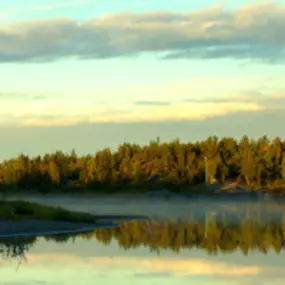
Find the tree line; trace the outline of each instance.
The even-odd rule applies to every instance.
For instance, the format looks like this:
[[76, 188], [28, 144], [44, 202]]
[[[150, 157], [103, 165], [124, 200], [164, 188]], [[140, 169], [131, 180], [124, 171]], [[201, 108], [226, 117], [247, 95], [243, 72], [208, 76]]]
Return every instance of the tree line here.
[[4, 161], [0, 164], [0, 183], [1, 189], [10, 189], [14, 188], [26, 190], [36, 189], [44, 191], [71, 189], [83, 189], [117, 191], [129, 189], [145, 189], [154, 185], [171, 185], [177, 192], [183, 186], [200, 184], [205, 182], [210, 183], [216, 181], [222, 184], [228, 181], [237, 181], [252, 187], [268, 187], [277, 191], [285, 189], [285, 141], [278, 137], [271, 140], [264, 136], [255, 140], [245, 136], [239, 141], [233, 138], [227, 137], [219, 139], [215, 136], [211, 136], [204, 141], [183, 143], [178, 140], [170, 142], [162, 142], [158, 139], [142, 146], [135, 144], [125, 143], [119, 146], [115, 152], [107, 148], [90, 155], [78, 156], [74, 149], [69, 153], [58, 152], [30, 158], [26, 155], [22, 154], [15, 158]]

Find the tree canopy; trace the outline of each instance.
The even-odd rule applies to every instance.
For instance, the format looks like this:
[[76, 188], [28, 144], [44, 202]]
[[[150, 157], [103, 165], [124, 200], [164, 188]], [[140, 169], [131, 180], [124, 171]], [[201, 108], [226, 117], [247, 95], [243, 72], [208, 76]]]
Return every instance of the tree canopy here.
[[23, 154], [15, 158], [0, 163], [0, 185], [3, 190], [13, 187], [25, 190], [37, 189], [45, 191], [52, 191], [52, 189], [87, 188], [95, 191], [107, 189], [115, 191], [126, 189], [151, 187], [154, 183], [161, 185], [175, 185], [178, 190], [181, 185], [192, 185], [204, 183], [205, 177], [205, 171], [207, 171], [207, 184], [216, 181], [223, 183], [227, 181], [238, 181], [252, 187], [261, 187], [275, 185], [274, 189], [284, 189], [285, 173], [285, 141], [277, 137], [270, 141], [265, 135], [257, 140], [249, 139], [246, 135], [239, 141], [229, 137], [218, 139], [214, 135], [204, 141], [183, 143], [178, 140], [171, 142], [152, 141], [147, 145], [141, 145], [125, 143], [121, 145], [113, 153], [108, 147], [92, 155], [78, 156], [73, 149], [69, 154], [58, 151], [54, 153], [31, 158]]

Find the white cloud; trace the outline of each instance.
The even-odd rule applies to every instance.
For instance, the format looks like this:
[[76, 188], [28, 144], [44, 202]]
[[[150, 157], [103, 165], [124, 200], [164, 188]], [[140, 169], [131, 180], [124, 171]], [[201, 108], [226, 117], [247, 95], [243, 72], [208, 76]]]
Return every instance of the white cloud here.
[[[285, 55], [284, 45], [285, 41], [284, 33], [285, 25], [285, 5], [275, 5], [270, 2], [257, 2], [232, 11], [224, 11], [221, 5], [193, 12], [177, 13], [165, 12], [125, 13], [105, 15], [101, 17], [85, 21], [80, 23], [70, 19], [53, 19], [19, 23], [4, 26], [0, 27], [0, 61], [4, 62], [27, 61], [51, 61], [66, 57], [77, 57], [82, 59], [95, 58], [106, 58], [138, 55], [145, 52], [164, 52], [164, 58], [174, 59], [179, 58], [197, 58], [201, 59], [220, 58], [249, 59], [259, 60], [271, 63], [284, 63]], [[67, 3], [62, 5], [78, 5], [81, 1]]]
[[205, 259], [201, 259], [163, 258], [146, 258], [124, 257], [117, 257], [113, 258], [107, 257], [97, 257], [85, 259], [79, 256], [71, 254], [60, 254], [52, 253], [50, 254], [29, 254], [28, 259], [28, 264], [33, 266], [51, 264], [53, 268], [64, 263], [69, 265], [75, 265], [79, 268], [86, 265], [94, 267], [100, 270], [100, 272], [113, 270], [126, 268], [132, 271], [142, 270], [145, 272], [168, 272], [172, 274], [183, 275], [201, 275], [224, 276], [240, 276], [255, 275], [261, 272], [262, 268], [254, 265], [250, 266], [244, 266], [221, 262], [210, 261]]
[[[187, 119], [194, 120], [198, 120], [237, 112], [254, 111], [259, 111], [265, 108], [253, 102], [245, 103], [234, 102], [208, 103], [203, 104], [193, 103], [178, 102], [165, 106], [138, 106], [131, 109], [121, 108], [99, 109], [90, 104], [77, 101], [69, 104], [62, 102], [56, 104], [48, 103], [47, 100], [36, 100], [33, 102], [27, 102], [30, 106], [25, 108], [23, 102], [17, 109], [11, 107], [16, 104], [11, 100], [10, 107], [6, 104], [0, 107], [2, 115], [0, 117], [0, 125], [10, 124], [21, 126], [42, 126], [73, 125], [81, 123], [108, 122], [134, 122], [139, 121], [144, 122]], [[11, 112], [5, 114], [5, 110], [14, 110]]]

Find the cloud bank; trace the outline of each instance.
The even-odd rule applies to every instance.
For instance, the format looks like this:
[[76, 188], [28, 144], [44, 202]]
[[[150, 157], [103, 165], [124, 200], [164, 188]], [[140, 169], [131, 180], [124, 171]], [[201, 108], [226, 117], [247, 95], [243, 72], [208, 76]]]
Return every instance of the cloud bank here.
[[[106, 283], [111, 283], [115, 280], [120, 284], [128, 283], [130, 280], [137, 284], [153, 283], [154, 279], [159, 282], [166, 279], [180, 282], [182, 277], [187, 282], [191, 284], [198, 279], [198, 283], [206, 277], [211, 278], [216, 280], [218, 284], [224, 284], [223, 280], [230, 281], [226, 284], [236, 284], [236, 278], [245, 280], [254, 279], [256, 282], [260, 273], [267, 269], [257, 265], [236, 265], [234, 262], [230, 263], [191, 258], [187, 259], [177, 258], [150, 258], [128, 257], [98, 257], [84, 258], [78, 255], [72, 254], [62, 254], [58, 253], [42, 254], [41, 253], [35, 254], [30, 253], [28, 257], [28, 264], [24, 263], [21, 266], [19, 272], [15, 277], [11, 283], [11, 266], [4, 263], [2, 267], [1, 281], [5, 284], [65, 284], [75, 284], [79, 277], [83, 284]], [[35, 271], [40, 277], [35, 283]], [[25, 275], [23, 279], [22, 270]], [[273, 273], [280, 271], [280, 268]], [[27, 282], [33, 280], [32, 283]]]
[[158, 53], [158, 57], [162, 59], [176, 59], [180, 58], [211, 59], [224, 58], [257, 60], [269, 63], [284, 63], [285, 55], [284, 45], [285, 41], [284, 33], [285, 27], [285, 5], [275, 5], [273, 1], [266, 1], [247, 5], [235, 10], [230, 11], [224, 10], [222, 5], [216, 5], [202, 10], [179, 13], [163, 11], [139, 13], [129, 13], [111, 14], [79, 22], [69, 19], [51, 19], [9, 24], [0, 27], [0, 62], [52, 61], [70, 57], [75, 57], [81, 59], [101, 59], [126, 56], [137, 56], [143, 53], [150, 52]]
[[261, 92], [245, 92], [243, 93], [232, 96], [222, 96], [218, 97], [198, 98], [200, 97], [184, 98], [182, 101], [186, 103], [201, 105], [210, 104], [241, 104], [249, 106], [250, 105], [255, 104], [259, 106], [264, 109], [285, 109], [285, 92], [281, 93], [271, 94], [265, 94]]
[[137, 101], [136, 100], [135, 105], [144, 106], [167, 106], [171, 105], [171, 102], [167, 101]]
[[193, 104], [177, 103], [165, 106], [156, 105], [146, 106], [138, 106], [132, 109], [98, 109], [95, 105], [81, 104], [77, 103], [69, 106], [59, 103], [55, 106], [45, 100], [36, 100], [28, 102], [31, 107], [24, 109], [24, 102], [18, 108], [14, 108], [13, 112], [5, 113], [5, 110], [12, 110], [12, 104], [1, 107], [2, 113], [0, 116], [0, 126], [69, 126], [83, 123], [112, 122], [159, 122], [172, 120], [176, 121], [183, 120], [199, 120], [219, 116], [223, 116], [237, 112], [254, 112], [266, 109], [253, 102], [248, 104], [240, 103], [205, 104], [201, 106], [201, 104]]
[[[99, 104], [91, 98], [82, 99], [70, 98], [67, 100], [57, 97], [51, 98], [42, 94], [31, 96], [23, 93], [0, 93], [0, 126], [71, 126], [86, 123], [129, 122], [146, 122], [181, 121], [185, 120], [194, 121], [201, 121], [218, 117], [222, 117], [226, 120], [231, 115], [238, 114], [243, 118], [245, 114], [252, 113], [260, 114], [267, 111], [285, 111], [285, 94], [281, 89], [278, 92], [266, 93], [255, 90], [247, 90], [231, 94], [231, 93], [218, 96], [205, 96], [177, 97], [176, 99], [160, 100], [140, 100], [131, 102], [121, 100], [120, 103]], [[15, 104], [16, 100], [20, 102]], [[163, 91], [161, 94], [163, 99]]]
[[109, 272], [111, 267], [113, 270], [126, 268], [136, 272], [142, 271], [142, 273], [155, 274], [160, 273], [164, 275], [166, 271], [172, 275], [190, 275], [188, 276], [199, 275], [226, 276], [243, 276], [245, 275], [254, 276], [262, 271], [262, 267], [256, 265], [250, 266], [244, 266], [222, 262], [216, 262], [203, 259], [197, 259], [167, 258], [161, 259], [157, 258], [117, 257], [116, 258], [104, 257], [89, 258], [87, 264], [85, 259], [77, 255], [69, 254], [30, 254], [28, 258], [29, 262], [29, 265], [35, 266], [51, 265], [51, 267], [58, 267], [58, 264], [64, 263], [69, 265], [76, 265], [77, 268], [84, 267], [87, 265], [100, 269], [100, 272]]

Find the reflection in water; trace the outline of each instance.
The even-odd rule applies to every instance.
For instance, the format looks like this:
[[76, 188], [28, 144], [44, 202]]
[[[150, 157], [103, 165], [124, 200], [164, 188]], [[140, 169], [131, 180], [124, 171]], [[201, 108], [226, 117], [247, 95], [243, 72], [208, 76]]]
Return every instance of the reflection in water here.
[[[285, 209], [263, 205], [228, 207], [217, 207], [208, 212], [193, 213], [187, 217], [169, 220], [163, 219], [152, 219], [148, 221], [136, 221], [122, 222], [118, 228], [100, 229], [87, 233], [68, 235], [57, 235], [40, 237], [31, 237], [0, 240], [0, 249], [4, 259], [12, 259], [24, 254], [27, 256], [27, 263], [22, 263], [21, 268], [13, 278], [17, 278], [21, 276], [22, 284], [34, 284], [30, 281], [40, 272], [46, 276], [45, 284], [72, 284], [74, 278], [82, 281], [75, 284], [103, 284], [117, 282], [127, 282], [131, 279], [137, 284], [158, 284], [162, 282], [171, 284], [175, 280], [176, 284], [183, 284], [190, 281], [202, 284], [284, 284], [285, 273], [283, 275], [284, 258], [282, 250], [285, 246]], [[2, 273], [8, 273], [11, 268], [8, 264], [4, 263], [1, 274], [2, 281]], [[58, 276], [51, 273], [58, 268], [62, 269]], [[260, 257], [266, 254], [265, 259]]]

